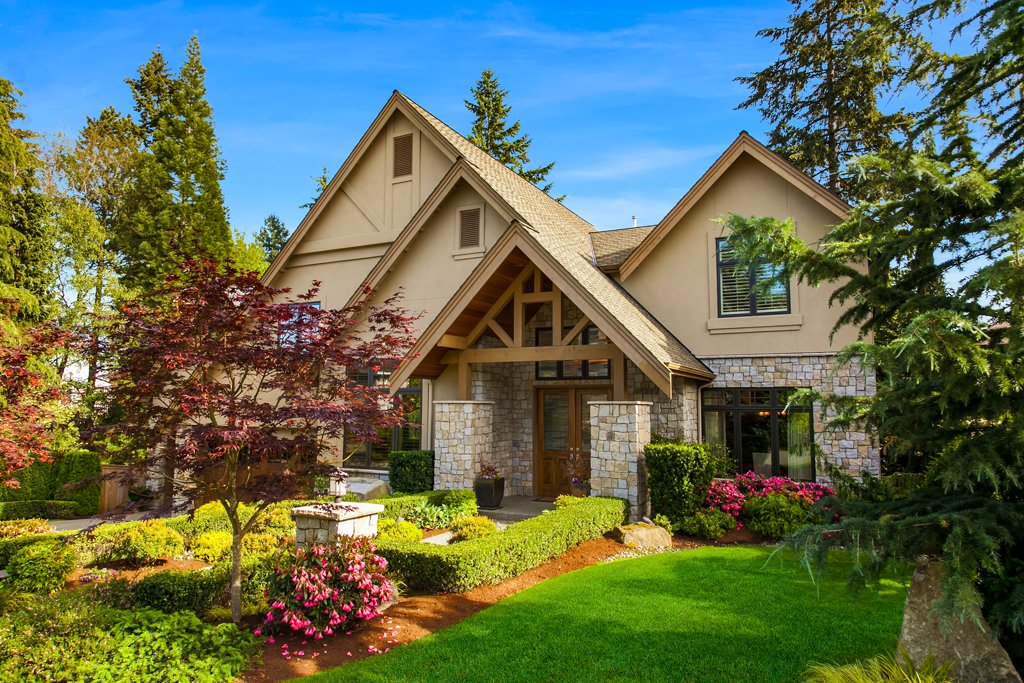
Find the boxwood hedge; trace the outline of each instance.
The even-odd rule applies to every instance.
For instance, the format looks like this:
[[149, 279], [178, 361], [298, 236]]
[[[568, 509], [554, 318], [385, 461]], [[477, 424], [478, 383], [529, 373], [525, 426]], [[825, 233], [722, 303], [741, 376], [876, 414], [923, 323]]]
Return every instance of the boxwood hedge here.
[[405, 541], [383, 541], [377, 549], [410, 590], [437, 592], [464, 592], [480, 585], [496, 583], [513, 577], [554, 557], [587, 540], [599, 537], [624, 521], [629, 503], [623, 499], [592, 497], [575, 499], [559, 499], [554, 510], [509, 526], [499, 533], [447, 546]]
[[431, 490], [433, 486], [434, 466], [434, 452], [429, 450], [415, 450], [411, 451], [393, 451], [388, 455], [389, 465], [389, 482], [392, 490], [411, 493]]

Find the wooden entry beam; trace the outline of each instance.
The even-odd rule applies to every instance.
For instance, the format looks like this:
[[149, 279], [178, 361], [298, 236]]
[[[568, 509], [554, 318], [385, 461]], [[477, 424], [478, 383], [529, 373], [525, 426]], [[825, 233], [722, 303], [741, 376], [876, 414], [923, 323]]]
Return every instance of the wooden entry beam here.
[[[462, 351], [451, 351], [445, 354], [441, 361], [444, 364], [529, 362], [567, 360], [598, 360], [621, 357], [621, 351], [608, 344], [591, 344], [589, 345], [552, 346], [510, 348], [469, 349]], [[621, 365], [620, 361], [614, 365]]]

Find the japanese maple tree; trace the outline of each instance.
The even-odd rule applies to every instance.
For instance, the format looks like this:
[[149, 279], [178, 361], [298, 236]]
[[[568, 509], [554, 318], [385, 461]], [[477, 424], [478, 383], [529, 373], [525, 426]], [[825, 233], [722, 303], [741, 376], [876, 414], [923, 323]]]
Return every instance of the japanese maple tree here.
[[56, 328], [42, 323], [27, 324], [15, 322], [18, 306], [13, 301], [0, 299], [0, 486], [18, 487], [20, 482], [11, 475], [36, 462], [49, 460], [52, 430], [63, 396], [56, 374], [45, 362], [47, 357], [67, 341], [67, 336]]
[[[241, 619], [241, 543], [270, 503], [295, 497], [308, 490], [315, 475], [343, 476], [338, 465], [321, 462], [321, 457], [339, 451], [344, 434], [359, 441], [373, 438], [379, 429], [402, 424], [402, 412], [386, 388], [365, 386], [356, 380], [361, 370], [393, 365], [411, 348], [413, 318], [398, 305], [399, 294], [372, 306], [368, 289], [358, 304], [342, 309], [321, 308], [317, 302], [319, 282], [300, 295], [262, 285], [257, 274], [234, 271], [229, 265], [187, 264], [154, 298], [161, 303], [123, 303], [104, 343], [108, 367], [106, 403], [110, 410], [107, 441], [127, 438], [132, 446], [123, 457], [133, 470], [164, 482], [164, 492], [190, 504], [215, 499], [222, 504], [233, 527], [231, 601], [233, 620]], [[247, 518], [240, 514], [243, 501], [255, 503], [255, 514]]]

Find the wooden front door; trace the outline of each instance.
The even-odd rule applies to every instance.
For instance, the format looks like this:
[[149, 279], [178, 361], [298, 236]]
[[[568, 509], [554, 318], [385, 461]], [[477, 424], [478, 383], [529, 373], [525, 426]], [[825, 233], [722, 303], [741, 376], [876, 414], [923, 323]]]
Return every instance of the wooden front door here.
[[578, 388], [545, 388], [537, 390], [537, 414], [535, 436], [535, 458], [534, 477], [536, 494], [542, 497], [554, 497], [568, 492], [572, 476], [569, 465], [571, 456], [579, 452], [584, 468], [589, 474], [591, 431], [589, 402], [594, 401], [605, 401], [610, 399], [611, 389], [606, 387], [582, 387]]

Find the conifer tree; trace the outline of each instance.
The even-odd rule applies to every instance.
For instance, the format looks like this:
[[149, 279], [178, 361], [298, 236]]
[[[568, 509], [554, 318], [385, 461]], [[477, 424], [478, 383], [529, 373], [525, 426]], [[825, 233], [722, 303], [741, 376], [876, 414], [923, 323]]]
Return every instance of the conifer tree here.
[[315, 184], [316, 192], [314, 196], [307, 202], [299, 205], [299, 208], [307, 209], [312, 208], [322, 195], [329, 183], [328, 168], [324, 166], [319, 176], [311, 177]]
[[0, 299], [9, 299], [15, 301], [19, 317], [26, 319], [42, 318], [49, 309], [48, 298], [53, 280], [52, 257], [52, 225], [47, 219], [47, 203], [44, 195], [38, 191], [37, 171], [40, 163], [31, 140], [35, 135], [14, 125], [24, 116], [19, 109], [18, 99], [22, 93], [8, 80], [0, 78]]
[[857, 176], [844, 173], [846, 161], [856, 156], [883, 151], [897, 145], [908, 129], [913, 118], [901, 109], [884, 114], [878, 102], [892, 93], [908, 72], [901, 60], [909, 50], [927, 51], [925, 43], [910, 31], [902, 19], [886, 12], [887, 3], [883, 0], [790, 0], [794, 8], [786, 27], [761, 29], [757, 35], [781, 44], [779, 60], [754, 74], [736, 79], [748, 87], [751, 94], [737, 108], [757, 107], [765, 120], [774, 126], [769, 135], [769, 146], [826, 187], [849, 200], [856, 197]]
[[202, 65], [198, 40], [194, 37], [189, 41], [185, 60], [176, 78], [171, 78], [165, 61], [159, 51], [140, 69], [138, 79], [128, 82], [135, 96], [140, 131], [145, 148], [140, 160], [132, 194], [133, 210], [130, 225], [117, 236], [116, 246], [122, 257], [122, 283], [144, 295], [155, 288], [185, 260], [199, 258], [222, 262], [230, 258], [233, 242], [220, 187], [224, 165], [220, 158], [212, 118], [212, 110], [206, 97], [205, 70]]
[[527, 135], [520, 135], [521, 122], [508, 123], [511, 106], [504, 103], [508, 91], [501, 88], [492, 70], [484, 69], [480, 79], [471, 90], [472, 100], [464, 101], [466, 107], [475, 117], [470, 133], [469, 140], [522, 177], [549, 194], [552, 184], [544, 182], [554, 166], [555, 162], [532, 169], [526, 168], [530, 161], [527, 151], [533, 140]]
[[256, 241], [263, 250], [265, 258], [268, 263], [272, 262], [287, 241], [289, 236], [289, 232], [281, 219], [273, 213], [266, 217], [262, 226], [256, 234]]

